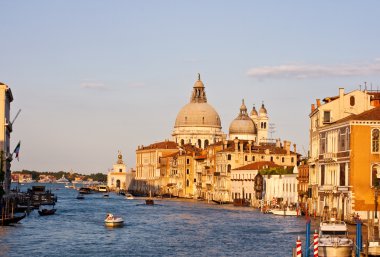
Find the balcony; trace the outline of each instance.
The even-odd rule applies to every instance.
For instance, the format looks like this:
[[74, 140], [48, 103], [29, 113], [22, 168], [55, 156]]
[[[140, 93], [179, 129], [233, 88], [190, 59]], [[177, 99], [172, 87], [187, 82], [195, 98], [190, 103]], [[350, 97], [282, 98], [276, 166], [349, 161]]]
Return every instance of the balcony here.
[[330, 152], [326, 152], [328, 153], [325, 153], [319, 156], [321, 157], [320, 159], [324, 160], [326, 162], [336, 162], [337, 160], [337, 153]]

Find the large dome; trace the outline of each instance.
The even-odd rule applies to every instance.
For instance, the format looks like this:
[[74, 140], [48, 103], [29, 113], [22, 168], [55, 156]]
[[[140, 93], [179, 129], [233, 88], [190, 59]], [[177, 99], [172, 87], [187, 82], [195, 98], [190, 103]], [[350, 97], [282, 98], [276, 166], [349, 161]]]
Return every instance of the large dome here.
[[257, 134], [257, 129], [252, 119], [248, 116], [246, 107], [243, 99], [243, 102], [240, 108], [240, 112], [237, 118], [234, 119], [231, 123], [229, 129], [229, 134], [232, 135], [236, 134], [243, 135], [252, 135]]
[[176, 119], [175, 123], [175, 127], [212, 127], [221, 128], [221, 123], [220, 118], [218, 114], [214, 108], [206, 102], [191, 102], [183, 107], [179, 112]]

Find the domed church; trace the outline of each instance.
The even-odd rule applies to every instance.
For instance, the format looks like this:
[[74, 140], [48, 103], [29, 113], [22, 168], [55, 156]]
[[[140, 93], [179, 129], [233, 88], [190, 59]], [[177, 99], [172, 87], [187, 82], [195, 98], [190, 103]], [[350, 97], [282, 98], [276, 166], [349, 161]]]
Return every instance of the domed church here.
[[255, 124], [253, 120], [248, 116], [247, 109], [246, 105], [244, 103], [244, 99], [243, 98], [242, 103], [242, 104], [240, 108], [240, 112], [237, 117], [231, 123], [229, 129], [229, 137], [231, 140], [236, 138], [244, 140], [249, 140], [256, 141], [257, 139], [257, 129]]
[[237, 117], [231, 123], [229, 129], [229, 139], [232, 140], [236, 138], [242, 140], [251, 140], [257, 144], [264, 143], [268, 141], [268, 128], [269, 128], [268, 124], [269, 120], [266, 108], [263, 103], [258, 114], [254, 106], [250, 113], [250, 116], [248, 116], [247, 108], [245, 104], [243, 98], [242, 103], [240, 108], [240, 112]]
[[180, 145], [189, 144], [195, 145], [200, 148], [205, 148], [209, 145], [223, 140], [223, 133], [221, 129], [221, 121], [219, 116], [215, 109], [211, 105], [207, 103], [207, 99], [204, 85], [200, 78], [200, 74], [198, 74], [198, 79], [194, 84], [190, 102], [181, 109], [177, 115], [172, 136], [174, 141]]

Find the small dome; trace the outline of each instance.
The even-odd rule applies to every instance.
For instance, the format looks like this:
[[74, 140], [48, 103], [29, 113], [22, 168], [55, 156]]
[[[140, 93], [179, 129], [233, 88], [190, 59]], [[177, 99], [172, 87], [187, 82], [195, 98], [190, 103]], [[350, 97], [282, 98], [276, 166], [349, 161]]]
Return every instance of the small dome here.
[[267, 111], [264, 105], [264, 103], [263, 103], [259, 111], [260, 115], [266, 115], [267, 113]]
[[258, 114], [256, 109], [254, 105], [250, 113], [250, 116], [257, 116]]
[[238, 135], [247, 134], [251, 135], [253, 134], [257, 134], [257, 129], [252, 119], [248, 116], [246, 107], [243, 100], [242, 104], [240, 108], [240, 112], [237, 118], [234, 119], [231, 123], [229, 129], [229, 133], [230, 135], [235, 134], [240, 134]]

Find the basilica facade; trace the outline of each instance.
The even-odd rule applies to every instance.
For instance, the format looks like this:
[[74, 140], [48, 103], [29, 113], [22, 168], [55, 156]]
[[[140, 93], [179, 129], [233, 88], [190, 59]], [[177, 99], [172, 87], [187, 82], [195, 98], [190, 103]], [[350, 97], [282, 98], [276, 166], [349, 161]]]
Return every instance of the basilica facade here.
[[136, 181], [145, 181], [145, 190], [158, 195], [167, 195], [229, 202], [233, 200], [233, 195], [231, 191], [231, 170], [260, 161], [267, 161], [283, 166], [294, 167], [299, 157], [295, 150], [291, 151], [291, 145], [289, 141], [270, 140], [268, 137], [269, 121], [268, 113], [264, 105], [257, 111], [254, 105], [249, 113], [243, 99], [237, 116], [230, 124], [228, 134], [223, 133], [219, 114], [207, 101], [205, 86], [198, 73], [198, 78], [195, 82], [191, 93], [190, 102], [181, 108], [176, 117], [171, 139], [145, 146], [139, 146], [136, 152]]

